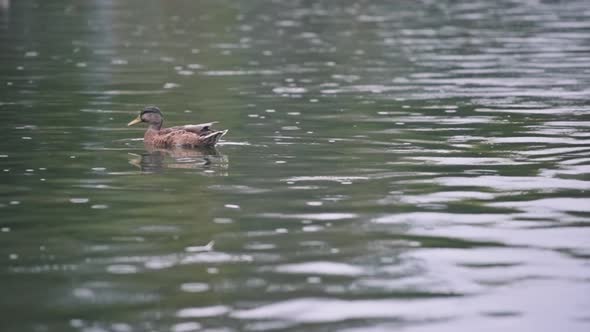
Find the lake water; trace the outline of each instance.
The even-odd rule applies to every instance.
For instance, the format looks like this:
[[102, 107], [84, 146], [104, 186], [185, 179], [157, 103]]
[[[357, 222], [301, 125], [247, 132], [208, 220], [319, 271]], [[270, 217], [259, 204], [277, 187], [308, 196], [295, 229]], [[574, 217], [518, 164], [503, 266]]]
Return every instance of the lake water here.
[[[130, 1], [4, 1], [0, 1], [0, 272], [0, 330], [5, 331], [131, 332], [136, 331], [590, 331], [590, 4], [586, 1]], [[125, 127], [143, 106], [159, 105], [169, 125], [218, 121], [217, 128], [230, 130], [216, 150], [154, 150], [143, 146], [143, 128]]]

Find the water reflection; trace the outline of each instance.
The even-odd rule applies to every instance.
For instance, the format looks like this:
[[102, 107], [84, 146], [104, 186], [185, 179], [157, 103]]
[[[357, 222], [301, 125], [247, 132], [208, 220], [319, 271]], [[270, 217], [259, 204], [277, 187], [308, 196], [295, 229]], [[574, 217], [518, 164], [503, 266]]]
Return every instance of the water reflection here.
[[206, 171], [215, 172], [216, 175], [227, 175], [227, 170], [229, 167], [229, 160], [227, 156], [219, 153], [215, 147], [192, 148], [186, 148], [178, 147], [165, 149], [150, 147], [146, 145], [146, 151], [140, 155], [129, 152], [129, 164], [138, 167], [142, 172], [151, 173], [160, 173], [167, 169], [200, 169]]

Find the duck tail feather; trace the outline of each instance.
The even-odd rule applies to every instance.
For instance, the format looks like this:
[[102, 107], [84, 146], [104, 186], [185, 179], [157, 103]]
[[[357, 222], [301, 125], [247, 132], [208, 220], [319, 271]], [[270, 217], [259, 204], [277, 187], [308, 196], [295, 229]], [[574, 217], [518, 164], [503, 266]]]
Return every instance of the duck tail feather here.
[[211, 133], [204, 136], [203, 137], [202, 142], [203, 140], [204, 145], [211, 146], [215, 145], [218, 142], [221, 137], [225, 135], [228, 131], [229, 130], [224, 130], [222, 131], [216, 131]]

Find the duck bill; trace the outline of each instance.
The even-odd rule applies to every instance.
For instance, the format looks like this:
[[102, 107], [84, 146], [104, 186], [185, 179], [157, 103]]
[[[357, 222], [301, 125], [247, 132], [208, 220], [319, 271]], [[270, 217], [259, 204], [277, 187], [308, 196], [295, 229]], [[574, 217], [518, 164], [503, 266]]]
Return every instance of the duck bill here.
[[141, 122], [142, 121], [140, 117], [141, 116], [137, 116], [136, 118], [127, 124], [127, 126], [131, 126]]

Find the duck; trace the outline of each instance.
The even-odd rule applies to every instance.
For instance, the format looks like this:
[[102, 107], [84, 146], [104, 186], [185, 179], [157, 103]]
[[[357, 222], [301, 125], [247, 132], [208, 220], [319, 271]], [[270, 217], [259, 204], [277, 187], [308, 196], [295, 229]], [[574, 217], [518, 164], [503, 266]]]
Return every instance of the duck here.
[[163, 122], [163, 115], [160, 109], [155, 106], [147, 106], [141, 110], [137, 117], [127, 124], [127, 126], [132, 126], [139, 123], [147, 123], [148, 127], [144, 135], [144, 143], [150, 146], [159, 148], [186, 147], [192, 148], [197, 147], [213, 147], [219, 140], [223, 136], [229, 131], [225, 130], [215, 131], [210, 128], [217, 122], [212, 122], [199, 124], [178, 126], [166, 128], [162, 128]]

